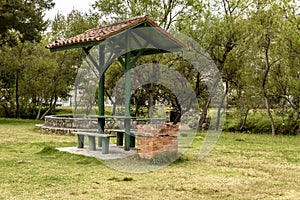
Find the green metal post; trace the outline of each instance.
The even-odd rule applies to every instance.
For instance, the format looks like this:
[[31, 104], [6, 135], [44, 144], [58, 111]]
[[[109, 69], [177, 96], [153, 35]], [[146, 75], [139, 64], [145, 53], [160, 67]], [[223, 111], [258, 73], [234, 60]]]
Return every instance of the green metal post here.
[[130, 73], [130, 69], [132, 68], [144, 51], [144, 49], [141, 49], [137, 55], [133, 59], [133, 61], [131, 61], [131, 56], [129, 40], [129, 34], [127, 34], [126, 37], [126, 48], [125, 61], [123, 61], [122, 57], [117, 58], [123, 67], [124, 67], [125, 71], [125, 117], [126, 115], [125, 124], [125, 142], [124, 149], [125, 151], [129, 151], [131, 147], [135, 147], [135, 136], [131, 136], [130, 133], [130, 106], [131, 88]]
[[[127, 52], [125, 56], [125, 116], [129, 118], [125, 119], [125, 142], [124, 149], [125, 151], [129, 151], [130, 149], [130, 110], [130, 104], [131, 90], [130, 73], [131, 65], [130, 58], [131, 54], [129, 51], [128, 53], [129, 41], [127, 38]], [[127, 37], [129, 37], [128, 35]]]
[[[106, 48], [102, 45], [99, 45], [99, 67], [98, 72], [99, 70], [100, 78], [98, 84], [98, 114], [99, 116], [103, 116], [105, 112], [104, 97], [104, 83], [105, 79], [104, 68], [105, 59], [104, 54], [104, 48]], [[98, 131], [100, 134], [104, 132], [105, 120], [105, 118], [98, 118]], [[100, 137], [98, 137], [98, 146], [101, 147], [102, 147], [102, 138]], [[101, 75], [102, 73], [102, 77]]]

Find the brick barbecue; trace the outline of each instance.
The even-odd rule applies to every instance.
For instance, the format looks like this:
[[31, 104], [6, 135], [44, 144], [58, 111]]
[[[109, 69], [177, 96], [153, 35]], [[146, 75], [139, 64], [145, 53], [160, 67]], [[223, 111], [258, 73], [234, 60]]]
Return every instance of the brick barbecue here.
[[178, 125], [168, 124], [164, 124], [152, 125], [147, 124], [143, 125], [138, 125], [138, 127], [136, 135], [137, 135], [138, 151], [139, 157], [143, 159], [151, 159], [157, 156], [177, 155], [178, 151], [178, 138], [179, 127]]

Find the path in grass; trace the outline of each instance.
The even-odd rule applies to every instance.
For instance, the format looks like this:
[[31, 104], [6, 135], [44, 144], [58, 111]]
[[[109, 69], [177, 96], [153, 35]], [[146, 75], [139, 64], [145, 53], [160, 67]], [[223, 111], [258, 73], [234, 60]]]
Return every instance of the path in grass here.
[[274, 138], [268, 135], [259, 135], [222, 133], [220, 140], [211, 154], [201, 161], [197, 158], [204, 134], [199, 134], [195, 139], [193, 145], [180, 160], [161, 170], [144, 174], [134, 174], [124, 173], [108, 168], [96, 159], [55, 151], [54, 147], [76, 146], [76, 140], [75, 136], [44, 134], [34, 131], [34, 121], [0, 119], [0, 199], [140, 199], [214, 199], [218, 198], [227, 199], [300, 199], [300, 137], [278, 136]]

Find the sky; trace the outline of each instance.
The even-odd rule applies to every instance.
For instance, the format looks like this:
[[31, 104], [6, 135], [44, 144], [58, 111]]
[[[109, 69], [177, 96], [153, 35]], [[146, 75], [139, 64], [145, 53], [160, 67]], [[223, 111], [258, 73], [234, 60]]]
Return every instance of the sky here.
[[64, 15], [66, 15], [72, 11], [74, 9], [84, 12], [86, 12], [91, 8], [91, 4], [95, 2], [95, 0], [54, 0], [55, 6], [54, 8], [46, 12], [45, 19], [48, 19], [52, 20], [58, 12]]

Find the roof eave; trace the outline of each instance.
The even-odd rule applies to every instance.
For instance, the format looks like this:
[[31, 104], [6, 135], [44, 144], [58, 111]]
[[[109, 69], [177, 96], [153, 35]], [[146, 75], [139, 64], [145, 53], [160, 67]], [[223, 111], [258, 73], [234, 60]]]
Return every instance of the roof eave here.
[[94, 46], [98, 45], [103, 41], [94, 41], [92, 42], [76, 43], [68, 45], [53, 47], [49, 48], [50, 52], [54, 52], [68, 50], [78, 48], [80, 48]]
[[153, 21], [149, 18], [150, 17], [145, 16], [134, 23], [124, 27], [118, 31], [110, 34], [106, 35], [106, 37], [100, 38], [94, 38], [98, 40], [93, 41], [89, 41], [83, 42], [82, 41], [74, 43], [66, 44], [54, 44], [46, 46], [51, 52], [54, 52], [66, 50], [77, 48], [87, 47], [91, 46], [95, 46], [99, 44], [108, 38], [116, 36], [123, 33], [124, 31], [128, 31], [129, 30], [134, 29], [140, 26], [151, 27], [149, 26], [154, 27], [154, 28], [168, 39], [172, 41], [172, 43], [175, 43], [177, 47], [181, 50], [187, 47], [182, 43], [182, 42], [175, 38], [170, 34], [166, 31], [160, 27]]

